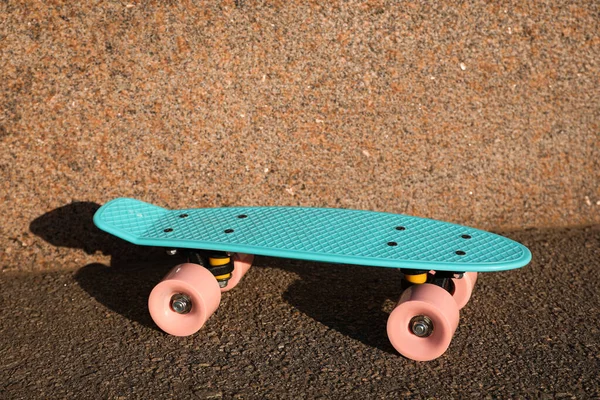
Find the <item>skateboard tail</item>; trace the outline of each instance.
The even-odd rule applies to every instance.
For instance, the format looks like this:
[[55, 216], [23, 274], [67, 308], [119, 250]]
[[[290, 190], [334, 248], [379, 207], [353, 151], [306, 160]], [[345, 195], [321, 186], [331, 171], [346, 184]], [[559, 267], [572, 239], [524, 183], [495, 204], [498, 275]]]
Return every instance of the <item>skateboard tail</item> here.
[[142, 244], [138, 241], [150, 227], [169, 210], [147, 203], [138, 200], [126, 198], [119, 198], [111, 201], [102, 206], [94, 215], [94, 222], [96, 226], [102, 230], [135, 244]]

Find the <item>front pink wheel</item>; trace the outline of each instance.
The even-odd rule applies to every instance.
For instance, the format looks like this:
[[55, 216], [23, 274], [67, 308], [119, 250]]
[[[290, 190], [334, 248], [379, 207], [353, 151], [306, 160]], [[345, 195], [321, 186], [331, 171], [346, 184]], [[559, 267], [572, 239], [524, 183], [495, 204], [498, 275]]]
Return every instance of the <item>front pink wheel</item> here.
[[239, 283], [242, 278], [248, 271], [252, 265], [255, 256], [241, 253], [237, 253], [233, 255], [234, 269], [231, 274], [231, 277], [227, 283], [227, 286], [220, 288], [221, 292], [226, 292], [234, 288]]
[[188, 336], [198, 331], [219, 306], [221, 295], [219, 285], [212, 273], [202, 266], [191, 263], [185, 263], [174, 267], [152, 291], [149, 297], [148, 305], [151, 316], [160, 329], [172, 335], [179, 336]]
[[448, 348], [459, 321], [459, 312], [457, 304], [446, 290], [433, 284], [422, 284], [409, 287], [401, 296], [398, 304], [388, 318], [387, 327], [388, 338], [395, 349], [405, 357], [418, 361], [429, 361], [441, 356]]

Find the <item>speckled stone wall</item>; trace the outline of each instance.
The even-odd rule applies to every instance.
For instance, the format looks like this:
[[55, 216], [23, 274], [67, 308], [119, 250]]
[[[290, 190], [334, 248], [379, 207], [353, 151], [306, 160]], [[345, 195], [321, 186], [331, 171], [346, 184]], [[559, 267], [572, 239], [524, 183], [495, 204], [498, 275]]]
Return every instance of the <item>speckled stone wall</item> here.
[[1, 192], [0, 256], [2, 269], [75, 268], [94, 261], [105, 262], [115, 244], [92, 227], [90, 218], [97, 206], [116, 196], [132, 196], [168, 207], [200, 207], [238, 205], [293, 205], [358, 208], [412, 214], [497, 230], [545, 226], [570, 226], [600, 222], [599, 123], [600, 10], [595, 1], [515, 3], [477, 1], [463, 4], [384, 1], [350, 2], [243, 1], [203, 2], [183, 1], [102, 1], [98, 2], [6, 1], [0, 3], [0, 150]]

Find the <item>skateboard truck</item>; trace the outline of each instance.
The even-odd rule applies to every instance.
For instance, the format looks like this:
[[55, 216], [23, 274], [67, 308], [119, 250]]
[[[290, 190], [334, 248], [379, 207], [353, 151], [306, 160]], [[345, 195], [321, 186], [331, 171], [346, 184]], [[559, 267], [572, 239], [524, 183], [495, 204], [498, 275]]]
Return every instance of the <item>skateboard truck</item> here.
[[445, 271], [431, 271], [407, 269], [400, 269], [404, 276], [402, 283], [402, 290], [404, 290], [411, 286], [416, 285], [424, 284], [426, 283], [433, 284], [442, 288], [452, 294], [454, 291], [454, 279], [462, 279], [464, 275], [464, 272]]
[[227, 286], [229, 280], [231, 279], [234, 268], [234, 264], [230, 255], [224, 252], [210, 252], [199, 250], [193, 250], [188, 252], [188, 258], [189, 262], [203, 266], [212, 273], [219, 284], [220, 289]]

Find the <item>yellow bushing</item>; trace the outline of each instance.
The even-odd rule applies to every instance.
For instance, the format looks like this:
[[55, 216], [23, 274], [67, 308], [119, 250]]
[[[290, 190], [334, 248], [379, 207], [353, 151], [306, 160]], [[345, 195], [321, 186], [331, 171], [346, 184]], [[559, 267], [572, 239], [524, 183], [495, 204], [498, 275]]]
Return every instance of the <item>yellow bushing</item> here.
[[421, 273], [423, 274], [409, 275], [405, 274], [405, 279], [409, 282], [415, 284], [422, 284], [426, 283], [427, 277], [427, 273]]
[[228, 264], [230, 261], [230, 257], [216, 258], [211, 258], [213, 257], [209, 258], [209, 262], [211, 266], [220, 266]]

